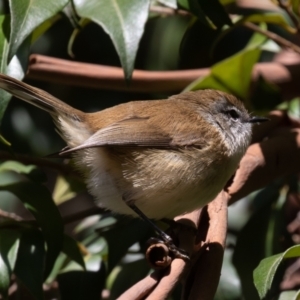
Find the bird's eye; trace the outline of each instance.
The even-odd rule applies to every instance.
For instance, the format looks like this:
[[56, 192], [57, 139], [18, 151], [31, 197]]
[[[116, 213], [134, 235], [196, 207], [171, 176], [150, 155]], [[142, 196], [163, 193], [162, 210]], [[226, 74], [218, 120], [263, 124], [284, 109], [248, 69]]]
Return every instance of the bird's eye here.
[[232, 109], [230, 110], [228, 110], [227, 113], [230, 117], [231, 119], [235, 120], [239, 119], [240, 116], [239, 115], [236, 110]]

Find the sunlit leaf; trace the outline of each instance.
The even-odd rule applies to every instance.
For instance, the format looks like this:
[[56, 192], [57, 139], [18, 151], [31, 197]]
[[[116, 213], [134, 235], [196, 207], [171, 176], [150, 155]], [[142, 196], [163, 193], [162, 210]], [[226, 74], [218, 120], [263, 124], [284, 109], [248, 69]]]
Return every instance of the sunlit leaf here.
[[1, 229], [0, 232], [0, 295], [7, 297], [8, 290], [10, 283], [10, 278], [16, 262], [20, 239], [20, 233], [14, 230]]
[[85, 189], [84, 184], [72, 178], [62, 177], [64, 176], [58, 176], [56, 182], [53, 193], [53, 198], [55, 202], [57, 205], [69, 200], [75, 197], [78, 192], [83, 190]]
[[291, 258], [300, 257], [300, 245], [297, 245], [290, 248], [284, 252], [267, 258], [263, 259], [258, 266], [254, 271], [253, 276], [254, 274], [254, 283], [257, 290], [259, 294], [260, 298], [264, 298], [267, 294], [270, 289], [276, 272], [280, 264], [284, 259]]
[[38, 182], [44, 182], [47, 178], [44, 172], [41, 171], [37, 166], [33, 165], [25, 165], [19, 162], [15, 161], [6, 161], [1, 164], [0, 165], [0, 172], [14, 171], [14, 172], [25, 175], [32, 180]]
[[299, 300], [300, 298], [300, 291], [283, 291], [280, 295], [278, 299], [279, 300]]
[[261, 53], [260, 49], [252, 49], [239, 52], [235, 55], [216, 64], [211, 68], [211, 72], [208, 76], [198, 79], [188, 86], [184, 91], [191, 90], [206, 89], [208, 88], [221, 90], [230, 93], [232, 93], [241, 98], [245, 99], [248, 95], [248, 91], [250, 84], [252, 68], [257, 61]]
[[39, 225], [40, 225], [47, 244], [47, 251], [45, 272], [45, 276], [48, 276], [58, 255], [62, 248], [63, 242], [63, 223], [59, 212], [53, 201], [49, 192], [45, 187], [39, 184], [31, 182], [17, 182], [17, 183], [6, 185], [1, 185], [0, 190], [10, 192], [18, 197], [29, 211], [34, 215]]
[[70, 0], [54, 0], [50, 1], [46, 0], [9, 0], [11, 13], [11, 23], [10, 42], [10, 46], [8, 58], [9, 61], [15, 55], [17, 51], [20, 46], [24, 41], [33, 31], [36, 28], [40, 25], [45, 21], [53, 16], [63, 9], [64, 5], [65, 7]]
[[144, 27], [148, 17], [150, 0], [133, 0], [129, 2], [120, 0], [74, 0], [74, 4], [77, 12], [80, 17], [90, 19], [101, 26], [110, 37], [118, 53], [126, 78], [130, 78], [134, 67], [134, 63], [139, 43], [144, 31]]

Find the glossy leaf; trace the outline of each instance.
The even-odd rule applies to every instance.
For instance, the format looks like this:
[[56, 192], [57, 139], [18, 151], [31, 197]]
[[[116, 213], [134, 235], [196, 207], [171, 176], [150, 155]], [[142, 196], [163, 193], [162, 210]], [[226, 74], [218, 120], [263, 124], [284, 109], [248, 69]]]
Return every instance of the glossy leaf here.
[[63, 223], [59, 212], [53, 201], [49, 192], [44, 186], [31, 182], [19, 182], [12, 184], [0, 186], [0, 190], [7, 191], [15, 195], [22, 201], [25, 206], [34, 216], [41, 227], [47, 246], [47, 252], [45, 272], [45, 276], [48, 276], [60, 251], [61, 251], [63, 243]]
[[15, 55], [17, 51], [20, 46], [31, 33], [40, 25], [45, 21], [53, 16], [63, 9], [67, 4], [70, 0], [54, 0], [50, 1], [46, 0], [9, 0], [10, 3], [11, 17], [10, 48], [8, 58], [9, 61]]
[[37, 300], [43, 300], [43, 279], [45, 260], [45, 241], [42, 233], [38, 230], [25, 230], [22, 234], [20, 241], [20, 245], [16, 264], [14, 272], [19, 280], [22, 282]]
[[271, 288], [274, 277], [277, 270], [280, 264], [284, 259], [291, 258], [300, 257], [300, 245], [298, 245], [290, 248], [284, 252], [280, 254], [274, 255], [270, 257], [263, 259], [258, 266], [254, 271], [253, 276], [254, 274], [254, 283], [257, 290], [259, 294], [260, 298], [264, 298], [268, 293]]
[[77, 12], [80, 17], [89, 19], [100, 25], [110, 37], [118, 53], [126, 78], [130, 78], [134, 67], [134, 63], [139, 43], [144, 31], [144, 27], [148, 17], [150, 0], [133, 0], [129, 2], [120, 0], [74, 0], [74, 4]]
[[0, 295], [7, 297], [8, 290], [10, 283], [10, 278], [16, 262], [20, 239], [20, 233], [14, 230], [10, 230], [2, 229], [0, 232]]

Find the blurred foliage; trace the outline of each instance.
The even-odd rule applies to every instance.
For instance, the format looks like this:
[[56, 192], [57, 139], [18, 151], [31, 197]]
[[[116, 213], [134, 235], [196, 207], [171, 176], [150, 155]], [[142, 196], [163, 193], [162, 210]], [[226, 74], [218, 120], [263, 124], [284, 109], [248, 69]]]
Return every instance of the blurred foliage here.
[[[23, 78], [27, 68], [29, 53], [38, 53], [68, 59], [68, 52], [78, 61], [123, 67], [126, 79], [130, 78], [134, 68], [152, 70], [168, 70], [210, 67], [210, 74], [191, 83], [185, 90], [209, 88], [224, 90], [241, 98], [250, 110], [262, 114], [278, 106], [285, 109], [295, 118], [300, 118], [299, 99], [283, 99], [280, 90], [261, 76], [254, 89], [250, 90], [251, 70], [257, 62], [271, 61], [281, 49], [274, 41], [243, 26], [244, 22], [255, 22], [262, 30], [269, 30], [291, 40], [296, 32], [300, 16], [299, 0], [292, 0], [281, 5], [275, 1], [261, 1], [268, 3], [267, 8], [239, 8], [235, 0], [168, 0], [150, 1], [130, 0], [126, 1], [90, 0], [11, 0], [0, 2], [0, 71], [19, 79]], [[98, 299], [101, 294], [106, 299], [115, 299], [123, 292], [151, 271], [144, 259], [145, 242], [154, 234], [145, 222], [103, 212], [99, 215], [82, 218], [70, 223], [68, 218], [94, 206], [86, 193], [81, 177], [74, 173], [54, 172], [42, 166], [29, 165], [14, 161], [1, 161], [0, 168], [0, 293], [3, 299], [22, 299], [23, 294], [34, 299]], [[279, 290], [279, 283], [283, 276], [285, 259], [299, 256], [299, 246], [294, 246], [286, 231], [285, 206], [289, 193], [298, 193], [298, 178], [291, 176], [280, 180], [253, 194], [229, 208], [229, 231], [219, 287], [215, 296], [215, 300], [260, 299], [300, 299], [297, 290], [283, 291]], [[1, 149], [15, 153], [30, 153], [36, 156], [55, 152], [64, 145], [54, 131], [51, 118], [35, 108], [15, 100], [7, 107], [10, 96], [0, 89]], [[127, 93], [93, 90], [55, 85], [30, 81], [83, 111], [94, 111], [134, 99], [152, 99], [169, 95]], [[189, 14], [167, 14], [150, 11], [153, 5], [160, 7], [187, 10]], [[180, 289], [175, 289], [172, 299], [180, 299]]]

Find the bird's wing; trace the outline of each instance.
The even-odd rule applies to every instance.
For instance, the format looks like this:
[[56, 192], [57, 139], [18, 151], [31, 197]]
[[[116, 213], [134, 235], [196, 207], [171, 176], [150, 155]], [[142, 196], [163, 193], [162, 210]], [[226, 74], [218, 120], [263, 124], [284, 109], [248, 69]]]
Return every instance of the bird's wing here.
[[188, 134], [185, 134], [181, 132], [172, 133], [172, 136], [168, 134], [161, 128], [155, 126], [148, 121], [148, 118], [133, 117], [133, 118], [126, 119], [112, 124], [99, 130], [95, 133], [83, 143], [80, 145], [60, 152], [60, 155], [71, 153], [80, 150], [90, 148], [106, 146], [112, 146], [116, 147], [120, 146], [125, 147], [144, 147], [163, 148], [168, 149], [189, 146], [201, 147], [205, 143], [200, 137], [193, 137]]

